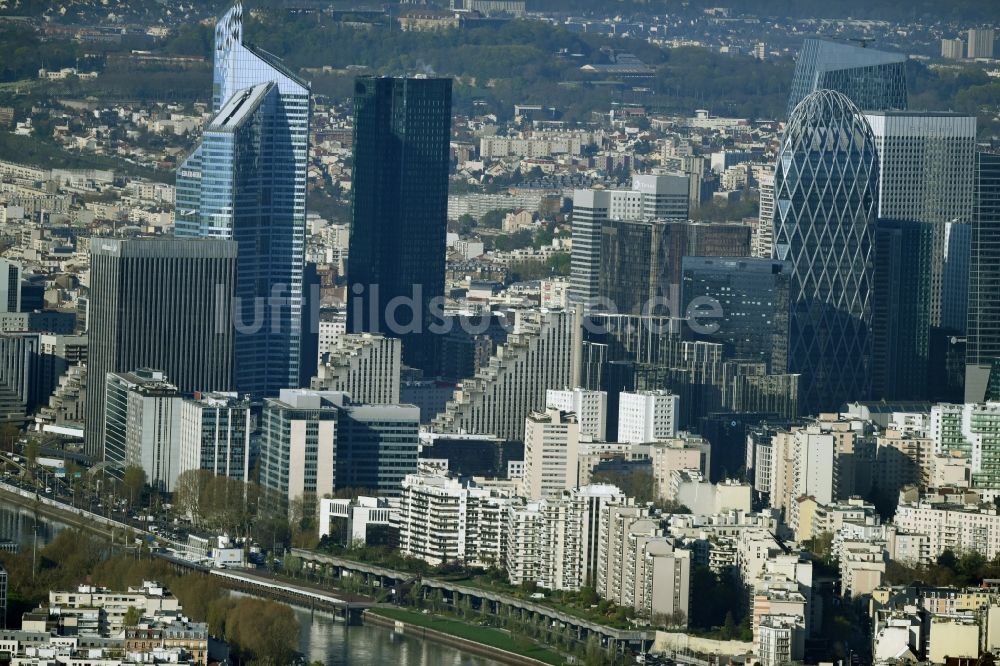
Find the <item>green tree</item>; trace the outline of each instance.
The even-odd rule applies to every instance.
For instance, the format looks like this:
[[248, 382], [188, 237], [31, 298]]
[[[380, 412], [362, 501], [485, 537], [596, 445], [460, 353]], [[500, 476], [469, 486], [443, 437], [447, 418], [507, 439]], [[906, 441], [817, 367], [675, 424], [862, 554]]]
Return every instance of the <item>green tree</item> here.
[[143, 468], [136, 466], [129, 466], [124, 471], [122, 479], [122, 488], [125, 494], [125, 497], [131, 507], [133, 507], [141, 500], [142, 494], [146, 484], [146, 474]]
[[127, 610], [124, 617], [123, 622], [125, 626], [132, 627], [136, 626], [142, 618], [142, 612], [138, 607], [130, 606]]

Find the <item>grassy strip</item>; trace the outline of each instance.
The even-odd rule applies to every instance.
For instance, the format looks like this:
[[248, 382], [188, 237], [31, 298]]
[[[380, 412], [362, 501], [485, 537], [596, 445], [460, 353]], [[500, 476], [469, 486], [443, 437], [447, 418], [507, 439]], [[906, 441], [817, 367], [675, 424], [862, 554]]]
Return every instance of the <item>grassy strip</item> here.
[[484, 645], [501, 649], [557, 666], [564, 663], [564, 659], [556, 653], [523, 639], [516, 639], [506, 632], [492, 628], [472, 625], [438, 616], [394, 608], [381, 608], [370, 608], [368, 612], [448, 634]]

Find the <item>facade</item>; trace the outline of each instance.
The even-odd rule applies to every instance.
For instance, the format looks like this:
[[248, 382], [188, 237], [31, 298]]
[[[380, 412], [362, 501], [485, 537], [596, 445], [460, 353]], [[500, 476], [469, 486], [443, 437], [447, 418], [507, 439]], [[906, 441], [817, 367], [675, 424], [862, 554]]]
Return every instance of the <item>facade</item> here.
[[22, 265], [18, 262], [3, 258], [0, 262], [0, 312], [5, 313], [21, 312], [22, 306], [21, 291]]
[[[682, 301], [685, 317], [702, 328], [715, 329], [694, 334], [698, 339], [724, 343], [726, 358], [764, 362], [769, 372], [778, 374], [787, 372], [787, 344], [790, 308], [790, 284], [791, 264], [770, 259], [734, 258], [683, 257]], [[708, 314], [704, 321], [698, 317], [699, 312]], [[693, 331], [694, 327], [690, 324], [686, 330]]]
[[[969, 279], [963, 272], [965, 262], [955, 262], [954, 257], [964, 249], [956, 245], [963, 230], [950, 231], [954, 225], [966, 225], [972, 221], [977, 123], [975, 117], [952, 113], [893, 111], [865, 112], [865, 118], [872, 130], [878, 156], [879, 181], [877, 215], [881, 219], [930, 223], [933, 227], [933, 244], [930, 279], [930, 325], [965, 332], [964, 307], [954, 301], [966, 299], [964, 283]], [[959, 284], [945, 293], [949, 280]]]
[[772, 258], [773, 252], [773, 240], [775, 205], [774, 198], [774, 177], [773, 168], [767, 172], [761, 174], [758, 180], [759, 202], [758, 217], [752, 240], [751, 256], [766, 259]]
[[929, 339], [932, 279], [933, 225], [925, 222], [878, 219], [874, 234], [873, 290], [872, 299], [872, 398], [889, 400], [913, 400], [926, 398], [929, 367]]
[[619, 400], [617, 442], [646, 443], [661, 441], [673, 438], [677, 435], [679, 397], [666, 390], [649, 390], [633, 392], [620, 392]]
[[502, 565], [502, 543], [507, 521], [507, 499], [493, 490], [477, 487], [474, 483], [437, 475], [409, 474], [403, 480], [399, 519], [399, 550], [405, 555], [421, 559], [433, 565], [456, 562], [485, 567]]
[[994, 54], [995, 38], [995, 31], [991, 28], [968, 29], [968, 58], [993, 58]]
[[394, 404], [400, 402], [401, 343], [399, 339], [365, 333], [361, 334], [342, 334], [329, 344], [321, 355], [317, 376], [311, 381], [311, 387], [316, 390], [342, 391], [348, 393], [353, 401], [366, 404]]
[[522, 482], [522, 493], [530, 499], [541, 499], [578, 486], [578, 463], [580, 440], [580, 426], [576, 415], [548, 407], [544, 412], [531, 412], [525, 420], [524, 449], [524, 470]]
[[611, 221], [687, 220], [689, 213], [689, 180], [687, 176], [671, 174], [636, 175], [629, 190], [575, 190], [573, 198], [573, 250], [571, 260], [571, 278], [570, 301], [590, 307], [596, 303], [599, 296], [602, 259], [602, 230], [605, 223]]
[[797, 105], [811, 94], [821, 90], [831, 90], [844, 94], [856, 107], [865, 110], [907, 109], [907, 94], [905, 69], [906, 55], [889, 53], [861, 47], [815, 39], [805, 39], [797, 60], [787, 110], [789, 119]]
[[183, 400], [179, 407], [179, 441], [180, 473], [190, 470], [206, 470], [216, 475], [246, 482], [250, 482], [253, 465], [251, 438], [255, 425], [255, 418], [249, 401], [235, 393], [215, 393], [196, 394], [193, 398]]
[[176, 386], [168, 382], [164, 373], [155, 370], [139, 369], [134, 372], [122, 373], [108, 373], [105, 388], [106, 402], [105, 417], [103, 421], [103, 439], [105, 443], [105, 460], [117, 474], [130, 467], [142, 467], [148, 484], [164, 492], [172, 492], [180, 472], [179, 423], [180, 398]]
[[603, 507], [600, 514], [597, 578], [594, 584], [599, 595], [620, 605], [636, 609], [641, 616], [672, 627], [685, 627], [690, 603], [690, 569], [692, 562], [691, 550], [674, 548], [673, 539], [664, 535], [658, 520], [647, 518], [648, 509], [620, 504], [611, 504]]
[[[976, 157], [975, 190], [975, 206], [972, 227], [968, 299], [968, 324], [966, 342], [966, 401], [980, 401], [985, 399], [993, 365], [1000, 357], [1000, 260], [1000, 154], [978, 153]], [[990, 396], [995, 400], [1000, 396]]]
[[104, 460], [104, 447], [101, 435], [104, 416], [104, 395], [106, 374], [110, 372], [129, 372], [141, 367], [152, 367], [162, 370], [182, 392], [201, 390], [231, 390], [233, 381], [233, 330], [228, 298], [219, 295], [232, 294], [235, 283], [237, 244], [222, 240], [126, 240], [95, 238], [91, 240], [90, 317], [87, 384], [85, 452], [94, 459]]
[[572, 389], [549, 389], [546, 393], [546, 408], [554, 408], [564, 412], [570, 412], [575, 414], [579, 425], [580, 435], [599, 441], [605, 441], [607, 433], [607, 393], [603, 391], [596, 391], [579, 388]]
[[[233, 308], [235, 316], [235, 384], [239, 391], [260, 395], [276, 395], [281, 388], [298, 385], [302, 334], [306, 180], [309, 126], [309, 85], [269, 54], [243, 42], [242, 5], [237, 3], [216, 23], [212, 110], [216, 114], [204, 131], [201, 142], [177, 170], [175, 236], [227, 239], [238, 243], [238, 268]], [[201, 389], [221, 389], [227, 387], [215, 386]]]
[[385, 405], [362, 405], [352, 403], [342, 408], [337, 433], [337, 467], [336, 484], [338, 488], [368, 488], [383, 497], [398, 497], [404, 477], [416, 471], [419, 445], [420, 410], [416, 406], [403, 404]]
[[519, 310], [516, 314], [514, 331], [475, 377], [463, 381], [444, 411], [433, 420], [432, 427], [439, 432], [463, 432], [471, 434], [488, 434], [510, 441], [523, 441], [525, 420], [530, 412], [544, 408], [547, 389], [573, 385], [573, 371], [579, 361], [580, 336], [582, 328], [578, 314], [562, 311], [542, 312]]
[[308, 497], [319, 497], [334, 491], [337, 471], [337, 434], [340, 409], [345, 400], [344, 393], [298, 391], [285, 389], [278, 398], [265, 400], [262, 418], [262, 434], [260, 458], [260, 484], [287, 502]]
[[898, 506], [893, 520], [901, 532], [925, 535], [929, 538], [929, 555], [934, 559], [946, 550], [954, 552], [977, 551], [989, 561], [1000, 553], [1000, 517], [994, 507], [982, 509], [978, 506], [952, 503], [931, 503], [922, 501], [902, 503]]
[[941, 56], [946, 59], [957, 60], [961, 60], [966, 56], [965, 43], [961, 38], [954, 39], [941, 39]]
[[[370, 332], [403, 337], [403, 357], [406, 364], [436, 374], [434, 344], [428, 327], [441, 315], [432, 315], [432, 302], [444, 297], [444, 286], [452, 81], [448, 79], [419, 78], [360, 77], [355, 81], [354, 120], [353, 206], [348, 271], [348, 331], [352, 333]], [[397, 298], [411, 299], [412, 311], [389, 305]]]
[[[800, 401], [805, 412], [839, 408], [841, 403], [868, 395], [870, 389], [872, 258], [878, 187], [877, 153], [871, 130], [850, 99], [841, 93], [823, 90], [810, 95], [797, 106], [788, 123], [778, 157], [775, 176], [777, 210], [775, 221], [775, 258], [791, 262], [794, 287], [789, 342], [789, 372], [802, 374]], [[839, 192], [837, 197], [823, 196], [820, 192]]]
[[682, 278], [682, 262], [684, 256], [712, 256], [745, 257], [750, 255], [751, 229], [741, 223], [707, 223], [658, 220], [609, 220], [602, 226], [599, 289], [600, 307], [627, 314], [650, 314], [684, 316], [678, 312]]

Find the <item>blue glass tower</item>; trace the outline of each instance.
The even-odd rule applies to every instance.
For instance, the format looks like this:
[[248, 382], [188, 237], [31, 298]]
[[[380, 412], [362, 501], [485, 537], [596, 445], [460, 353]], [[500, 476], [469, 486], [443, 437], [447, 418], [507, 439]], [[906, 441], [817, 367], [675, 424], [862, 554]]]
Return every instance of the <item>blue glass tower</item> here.
[[870, 127], [851, 100], [839, 92], [824, 90], [809, 95], [794, 109], [781, 142], [775, 173], [775, 258], [792, 262], [792, 309], [789, 338], [789, 372], [802, 374], [800, 399], [805, 410], [814, 412], [839, 409], [844, 401], [866, 399], [870, 392], [871, 326], [875, 208], [878, 197], [878, 167], [875, 143]]
[[833, 90], [843, 93], [861, 110], [907, 109], [907, 92], [905, 70], [906, 56], [850, 45], [814, 39], [805, 39], [795, 67], [787, 111], [789, 118], [796, 106], [808, 95], [819, 90]]
[[236, 297], [233, 308], [235, 327], [235, 383], [238, 391], [261, 395], [275, 395], [283, 388], [298, 386], [303, 302], [303, 275], [305, 236], [305, 204], [309, 118], [309, 85], [281, 64], [274, 56], [243, 43], [242, 5], [237, 3], [218, 22], [215, 33], [215, 62], [213, 82], [213, 116], [199, 144], [177, 171], [176, 237], [204, 237], [230, 239], [239, 243]]

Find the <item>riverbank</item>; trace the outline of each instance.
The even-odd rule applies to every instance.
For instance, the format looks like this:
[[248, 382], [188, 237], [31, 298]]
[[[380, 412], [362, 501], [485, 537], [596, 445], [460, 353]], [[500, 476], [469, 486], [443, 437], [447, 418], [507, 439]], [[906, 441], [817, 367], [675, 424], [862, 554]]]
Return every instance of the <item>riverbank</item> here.
[[63, 524], [69, 527], [80, 529], [111, 539], [115, 536], [131, 529], [124, 525], [120, 527], [106, 524], [97, 520], [110, 522], [100, 516], [94, 516], [88, 512], [78, 513], [76, 509], [64, 508], [53, 506], [38, 499], [26, 497], [19, 491], [11, 490], [8, 484], [0, 483], [0, 500], [13, 505], [32, 511], [40, 515]]
[[485, 657], [510, 666], [532, 666], [561, 665], [566, 661], [555, 652], [527, 642], [522, 646], [518, 646], [515, 639], [509, 633], [488, 627], [477, 626], [431, 614], [425, 614], [400, 608], [380, 608], [366, 610], [363, 616], [363, 622], [385, 627], [406, 635], [442, 643], [469, 653]]

